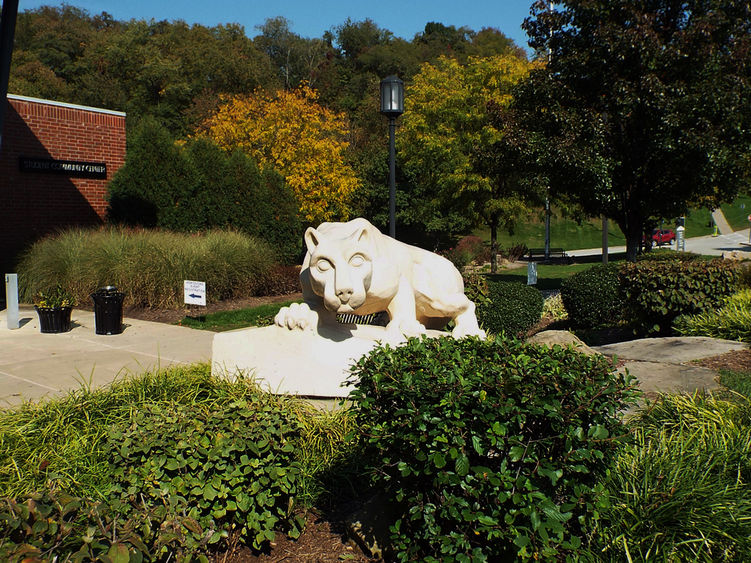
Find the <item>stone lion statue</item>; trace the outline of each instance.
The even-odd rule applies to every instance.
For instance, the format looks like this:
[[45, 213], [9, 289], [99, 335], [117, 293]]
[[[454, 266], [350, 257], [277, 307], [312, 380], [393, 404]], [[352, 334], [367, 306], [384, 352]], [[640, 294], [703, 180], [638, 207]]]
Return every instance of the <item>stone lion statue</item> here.
[[336, 323], [336, 313], [369, 314], [387, 310], [390, 320], [385, 330], [392, 336], [404, 337], [416, 336], [426, 332], [426, 328], [442, 328], [451, 320], [455, 321], [452, 337], [476, 336], [485, 337], [477, 322], [474, 303], [465, 296], [461, 274], [450, 261], [436, 254], [395, 240], [383, 234], [367, 220], [359, 218], [345, 223], [323, 223], [317, 228], [308, 228], [304, 235], [307, 251], [300, 274], [304, 303], [282, 308], [274, 319], [277, 326], [303, 330], [316, 328], [320, 323]]

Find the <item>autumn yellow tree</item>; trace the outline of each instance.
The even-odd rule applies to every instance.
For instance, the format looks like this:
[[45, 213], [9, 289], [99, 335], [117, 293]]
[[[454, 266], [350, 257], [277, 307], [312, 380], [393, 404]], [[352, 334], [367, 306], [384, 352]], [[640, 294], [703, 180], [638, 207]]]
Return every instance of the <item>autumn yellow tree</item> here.
[[499, 55], [488, 57], [469, 57], [465, 65], [453, 58], [441, 57], [434, 63], [425, 63], [408, 88], [402, 130], [398, 137], [400, 161], [414, 184], [410, 220], [424, 225], [427, 231], [448, 233], [465, 231], [475, 224], [484, 223], [490, 228], [494, 271], [497, 248], [497, 229], [502, 226], [511, 227], [518, 216], [527, 210], [525, 192], [510, 174], [497, 175], [486, 172], [481, 162], [483, 153], [501, 139], [501, 133], [489, 119], [489, 108], [509, 106], [513, 86], [527, 74], [534, 63], [513, 55]]
[[271, 166], [280, 172], [293, 190], [300, 204], [300, 212], [305, 221], [315, 224], [322, 221], [347, 219], [349, 215], [349, 199], [361, 183], [346, 159], [348, 124], [344, 115], [333, 112], [317, 104], [317, 93], [306, 85], [292, 91], [281, 91], [271, 94], [259, 90], [250, 95], [239, 95], [227, 98], [212, 116], [199, 127], [197, 134], [208, 136], [228, 151], [239, 148], [252, 156], [264, 166]]

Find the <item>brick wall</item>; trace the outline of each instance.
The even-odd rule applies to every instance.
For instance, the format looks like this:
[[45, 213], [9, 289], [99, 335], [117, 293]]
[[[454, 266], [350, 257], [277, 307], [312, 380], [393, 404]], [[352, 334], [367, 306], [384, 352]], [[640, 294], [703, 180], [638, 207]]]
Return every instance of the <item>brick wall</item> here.
[[[5, 123], [0, 150], [0, 265], [11, 266], [18, 252], [33, 241], [60, 228], [77, 225], [84, 226], [102, 224], [106, 214], [106, 187], [109, 180], [124, 162], [126, 142], [124, 113], [17, 96], [8, 95]], [[42, 172], [22, 172], [19, 167], [19, 157], [106, 163], [108, 176], [104, 179], [81, 178]]]

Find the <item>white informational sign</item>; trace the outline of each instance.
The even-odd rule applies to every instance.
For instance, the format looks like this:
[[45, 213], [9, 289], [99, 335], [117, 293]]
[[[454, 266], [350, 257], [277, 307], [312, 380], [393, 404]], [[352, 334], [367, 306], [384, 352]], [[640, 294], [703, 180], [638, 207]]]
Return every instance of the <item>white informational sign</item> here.
[[185, 304], [206, 306], [206, 282], [184, 280], [184, 300]]

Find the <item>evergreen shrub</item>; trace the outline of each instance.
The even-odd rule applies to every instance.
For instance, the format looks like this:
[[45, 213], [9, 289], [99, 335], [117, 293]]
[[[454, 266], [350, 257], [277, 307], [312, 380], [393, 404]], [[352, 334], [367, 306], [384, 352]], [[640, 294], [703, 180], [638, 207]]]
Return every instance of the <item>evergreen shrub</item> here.
[[603, 357], [583, 355], [568, 349], [527, 345], [518, 340], [500, 337], [494, 340], [412, 339], [399, 348], [379, 347], [354, 365], [351, 399], [365, 457], [371, 461], [373, 486], [394, 509], [390, 538], [393, 557], [401, 561], [463, 561], [560, 560], [577, 550], [586, 534], [583, 523], [596, 520], [598, 511], [607, 503], [599, 485], [618, 442], [614, 439], [625, 432], [620, 412], [635, 399], [628, 376], [620, 375]]
[[590, 269], [579, 272], [564, 280], [561, 286], [561, 297], [571, 323], [577, 328], [595, 328], [616, 322], [621, 316], [623, 305], [619, 284], [618, 265], [595, 265]]
[[487, 281], [489, 301], [478, 305], [477, 313], [480, 324], [487, 331], [494, 334], [523, 335], [540, 320], [544, 302], [542, 295], [535, 287], [516, 282]]
[[130, 226], [155, 227], [187, 232], [229, 227], [265, 240], [277, 249], [280, 260], [289, 263], [296, 263], [302, 248], [302, 225], [298, 216], [298, 203], [291, 189], [280, 174], [270, 169], [261, 169], [253, 159], [239, 150], [229, 154], [206, 138], [191, 139], [181, 145], [176, 143], [165, 129], [152, 119], [146, 118], [137, 126], [129, 139], [126, 161], [109, 184], [109, 202], [108, 217], [111, 222]]
[[702, 260], [682, 261], [648, 261], [623, 264], [619, 270], [619, 278], [625, 301], [624, 316], [638, 331], [646, 334], [653, 333], [669, 333], [674, 320], [680, 315], [689, 315], [698, 314], [719, 307], [723, 301], [737, 290], [739, 277], [737, 264], [719, 259], [707, 261]]

